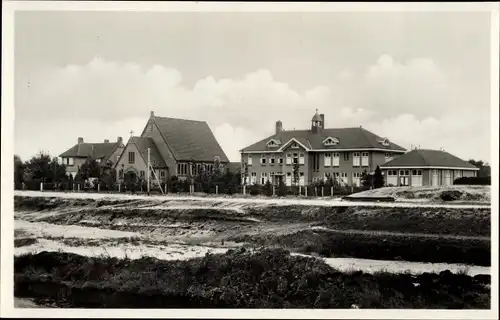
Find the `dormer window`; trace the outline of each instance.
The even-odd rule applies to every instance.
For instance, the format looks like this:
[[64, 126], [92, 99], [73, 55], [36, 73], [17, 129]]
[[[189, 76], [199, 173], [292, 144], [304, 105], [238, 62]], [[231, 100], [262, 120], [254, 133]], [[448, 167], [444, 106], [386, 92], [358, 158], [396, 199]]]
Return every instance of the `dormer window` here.
[[339, 141], [337, 138], [333, 137], [330, 137], [326, 138], [323, 142], [323, 144], [326, 146], [331, 146], [336, 145], [340, 142]]
[[272, 139], [268, 141], [267, 146], [270, 147], [277, 147], [281, 145], [281, 141], [274, 139]]
[[390, 142], [388, 138], [384, 138], [383, 140], [379, 141], [383, 146], [390, 146]]
[[291, 148], [294, 149], [298, 149], [299, 147], [299, 145], [295, 142], [291, 144]]

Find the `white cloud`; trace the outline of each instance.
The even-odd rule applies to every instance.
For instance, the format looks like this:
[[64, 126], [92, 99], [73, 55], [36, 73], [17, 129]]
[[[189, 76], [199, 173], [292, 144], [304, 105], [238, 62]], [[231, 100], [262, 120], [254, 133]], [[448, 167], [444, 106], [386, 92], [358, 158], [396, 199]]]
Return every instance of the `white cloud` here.
[[[121, 135], [126, 139], [130, 130], [139, 135], [152, 109], [157, 115], [204, 120], [208, 122], [222, 147], [233, 161], [239, 161], [238, 150], [273, 133], [275, 121], [282, 120], [285, 129], [307, 128], [316, 107], [325, 115], [327, 127], [345, 127], [361, 125], [406, 147], [418, 143], [423, 148], [445, 148], [463, 157], [474, 157], [489, 160], [489, 107], [458, 104], [461, 91], [439, 66], [429, 59], [415, 59], [402, 63], [387, 55], [382, 55], [374, 65], [367, 68], [365, 73], [358, 74], [348, 69], [342, 70], [340, 82], [329, 85], [321, 85], [302, 91], [295, 90], [290, 85], [275, 78], [269, 70], [261, 69], [237, 78], [216, 79], [210, 76], [199, 80], [192, 88], [184, 87], [182, 72], [159, 65], [148, 68], [132, 63], [120, 63], [96, 58], [85, 65], [72, 65], [39, 73], [26, 79], [30, 86], [16, 86], [16, 151], [25, 158], [37, 152], [40, 148], [57, 154], [72, 146], [79, 135], [87, 140], [99, 141]], [[331, 75], [337, 80], [339, 75]]]

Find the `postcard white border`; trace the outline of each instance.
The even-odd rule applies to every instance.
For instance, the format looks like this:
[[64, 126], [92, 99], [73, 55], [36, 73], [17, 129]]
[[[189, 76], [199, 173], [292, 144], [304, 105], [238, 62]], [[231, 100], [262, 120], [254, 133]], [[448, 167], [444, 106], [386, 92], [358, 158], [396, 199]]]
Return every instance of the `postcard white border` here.
[[[76, 2], [56, 1], [51, 2], [23, 1], [3, 1], [2, 20], [2, 92], [1, 110], [2, 114], [1, 143], [1, 192], [1, 287], [0, 304], [2, 317], [69, 317], [74, 318], [87, 317], [91, 318], [104, 317], [137, 318], [141, 317], [164, 318], [174, 317], [205, 318], [209, 317], [230, 318], [327, 318], [391, 319], [396, 318], [419, 319], [498, 319], [498, 214], [498, 172], [499, 128], [499, 21], [499, 2], [479, 3], [344, 3], [276, 3], [180, 2], [92, 2], [80, 1]], [[216, 12], [301, 12], [352, 11], [391, 12], [414, 11], [428, 12], [442, 11], [482, 11], [491, 13], [491, 124], [492, 212], [492, 309], [487, 311], [473, 310], [314, 310], [307, 309], [293, 310], [233, 309], [228, 310], [218, 309], [165, 309], [161, 310], [97, 309], [13, 309], [13, 177], [12, 173], [13, 161], [13, 144], [14, 96], [13, 92], [14, 58], [13, 46], [14, 36], [14, 14], [16, 10], [45, 11], [60, 10], [83, 11], [180, 11]]]

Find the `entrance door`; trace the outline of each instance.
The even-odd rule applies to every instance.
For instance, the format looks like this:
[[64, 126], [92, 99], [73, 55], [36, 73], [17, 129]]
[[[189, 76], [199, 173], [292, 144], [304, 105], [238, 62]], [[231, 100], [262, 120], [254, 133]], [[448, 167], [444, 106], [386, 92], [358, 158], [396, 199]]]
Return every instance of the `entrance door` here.
[[286, 175], [286, 184], [287, 186], [291, 186], [292, 184], [292, 177], [290, 172], [289, 171]]
[[432, 186], [438, 186], [438, 172], [437, 170], [433, 170], [432, 173]]
[[444, 185], [447, 185], [445, 186], [451, 185], [451, 174], [450, 170], [445, 170], [444, 173]]

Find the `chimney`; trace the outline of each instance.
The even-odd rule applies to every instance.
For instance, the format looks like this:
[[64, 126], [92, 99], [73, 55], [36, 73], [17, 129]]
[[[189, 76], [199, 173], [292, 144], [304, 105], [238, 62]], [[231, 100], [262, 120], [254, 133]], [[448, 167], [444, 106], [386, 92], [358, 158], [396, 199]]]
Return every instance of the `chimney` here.
[[325, 119], [324, 114], [320, 114], [321, 120], [322, 118], [321, 124], [321, 126], [324, 130], [325, 126]]
[[276, 123], [276, 131], [275, 133], [277, 134], [283, 131], [283, 129], [282, 122], [278, 120]]
[[151, 111], [150, 113], [150, 117], [154, 117], [154, 111]]
[[117, 139], [117, 143], [122, 144], [123, 142], [123, 138], [122, 137], [118, 137]]
[[104, 143], [109, 143], [109, 141], [110, 140], [106, 139], [105, 138]]
[[84, 142], [83, 137], [79, 137], [78, 140], [78, 144], [83, 144]]

